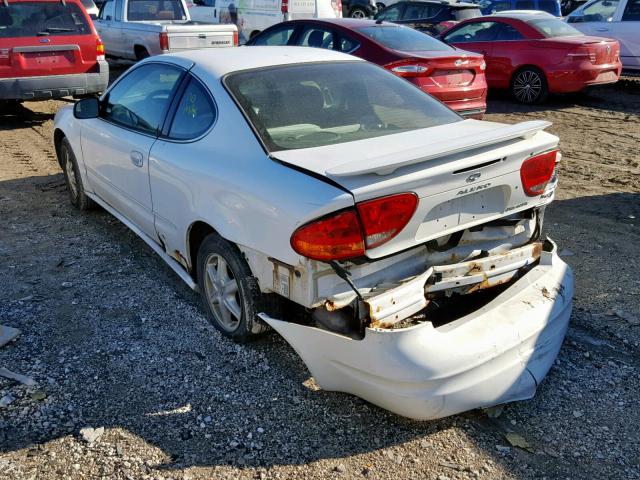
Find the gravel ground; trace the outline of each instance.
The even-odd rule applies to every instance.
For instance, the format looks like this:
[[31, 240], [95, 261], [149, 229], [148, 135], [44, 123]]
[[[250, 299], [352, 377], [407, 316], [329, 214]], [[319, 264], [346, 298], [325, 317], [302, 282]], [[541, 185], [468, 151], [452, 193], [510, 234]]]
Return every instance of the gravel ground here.
[[[640, 82], [626, 78], [620, 85], [580, 95], [557, 98], [538, 108], [524, 108], [500, 96], [490, 99], [489, 120], [512, 122], [532, 118], [550, 119], [564, 149], [559, 197], [548, 211], [546, 227], [575, 271], [577, 286], [572, 324], [558, 360], [533, 400], [507, 405], [498, 417], [479, 410], [437, 421], [420, 423], [403, 419], [349, 395], [320, 391], [294, 351], [276, 333], [249, 345], [237, 345], [221, 337], [207, 322], [196, 297], [145, 244], [103, 210], [83, 215], [71, 208], [51, 143], [53, 114], [64, 102], [41, 102], [0, 114], [0, 324], [21, 328], [23, 335], [0, 350], [0, 366], [31, 376], [38, 383], [30, 387], [0, 378], [0, 479], [106, 478], [123, 479], [287, 478], [546, 479], [640, 479], [640, 355], [640, 277], [638, 273], [640, 197]], [[513, 447], [513, 432], [528, 442], [528, 448]]]

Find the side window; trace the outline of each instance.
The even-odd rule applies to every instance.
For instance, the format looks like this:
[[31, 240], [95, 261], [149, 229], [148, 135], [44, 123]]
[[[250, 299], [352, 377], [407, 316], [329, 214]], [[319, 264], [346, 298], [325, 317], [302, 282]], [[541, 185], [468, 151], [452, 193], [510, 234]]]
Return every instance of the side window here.
[[428, 14], [426, 5], [417, 3], [411, 3], [406, 6], [406, 8], [403, 16], [403, 20], [414, 20], [430, 18], [432, 16]]
[[169, 137], [173, 139], [182, 140], [187, 140], [197, 138], [208, 130], [214, 122], [216, 117], [216, 110], [210, 95], [200, 82], [192, 77], [179, 103], [169, 131]]
[[507, 41], [522, 40], [524, 37], [517, 29], [510, 25], [506, 24], [501, 24], [495, 41]]
[[313, 27], [306, 27], [300, 37], [298, 43], [300, 46], [304, 46], [327, 49], [334, 49], [334, 37], [332, 32], [323, 28]]
[[402, 5], [392, 5], [384, 10], [376, 16], [376, 19], [390, 21], [392, 22], [400, 19], [402, 9]]
[[518, 10], [534, 10], [535, 8], [535, 2], [532, 0], [517, 0], [515, 5], [515, 9]]
[[444, 40], [449, 43], [461, 43], [474, 42], [491, 41], [495, 40], [500, 29], [500, 25], [494, 22], [471, 22], [445, 35]]
[[102, 6], [102, 8], [99, 14], [99, 19], [108, 21], [114, 19], [114, 14], [115, 10], [114, 5], [114, 1], [106, 1]]
[[627, 4], [622, 16], [621, 21], [640, 21], [640, 0], [628, 0]]
[[280, 28], [258, 36], [254, 42], [252, 42], [252, 45], [260, 45], [283, 46], [288, 44], [295, 29], [294, 27], [288, 27], [286, 28]]
[[147, 64], [134, 70], [119, 81], [108, 94], [101, 117], [110, 122], [147, 134], [156, 135], [164, 119], [166, 111], [171, 100], [182, 71], [176, 67], [160, 64]]
[[619, 0], [599, 0], [583, 9], [582, 22], [610, 22], [618, 6]]
[[347, 53], [351, 52], [357, 48], [360, 44], [356, 40], [345, 35], [341, 33], [340, 40], [338, 48], [339, 51]]

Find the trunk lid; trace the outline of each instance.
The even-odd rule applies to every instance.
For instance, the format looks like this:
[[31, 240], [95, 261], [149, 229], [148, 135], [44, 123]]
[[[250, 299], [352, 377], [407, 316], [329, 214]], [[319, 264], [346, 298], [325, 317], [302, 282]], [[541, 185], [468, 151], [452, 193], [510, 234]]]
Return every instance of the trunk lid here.
[[527, 157], [557, 147], [558, 138], [541, 131], [551, 123], [535, 121], [512, 125], [472, 120], [463, 121], [420, 130], [358, 141], [313, 148], [275, 152], [271, 155], [280, 161], [327, 177], [349, 191], [357, 202], [401, 192], [414, 192], [419, 198], [417, 210], [405, 228], [393, 240], [366, 252], [370, 258], [379, 258], [452, 233], [548, 202], [551, 194], [528, 198], [523, 191], [520, 176], [520, 166]]

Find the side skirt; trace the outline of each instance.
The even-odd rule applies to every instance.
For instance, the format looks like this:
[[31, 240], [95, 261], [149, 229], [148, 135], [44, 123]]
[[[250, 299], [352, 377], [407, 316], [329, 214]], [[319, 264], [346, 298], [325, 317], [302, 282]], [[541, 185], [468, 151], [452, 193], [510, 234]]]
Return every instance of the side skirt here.
[[179, 263], [164, 252], [159, 244], [143, 232], [135, 225], [119, 213], [111, 206], [95, 195], [86, 191], [85, 194], [116, 218], [142, 239], [157, 255], [168, 264], [175, 273], [193, 290], [197, 292], [199, 291], [199, 287]]

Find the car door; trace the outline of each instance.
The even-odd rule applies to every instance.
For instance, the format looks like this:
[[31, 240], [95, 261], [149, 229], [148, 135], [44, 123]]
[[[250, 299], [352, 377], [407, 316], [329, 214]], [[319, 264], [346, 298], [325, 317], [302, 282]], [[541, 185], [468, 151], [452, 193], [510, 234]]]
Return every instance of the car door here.
[[620, 2], [619, 0], [596, 0], [587, 4], [570, 14], [566, 21], [570, 23], [585, 34], [590, 35], [608, 37], [611, 33], [611, 27], [615, 14]]
[[613, 29], [611, 37], [617, 39], [620, 43], [621, 52], [620, 54], [622, 63], [624, 68], [640, 69], [640, 0], [627, 0], [620, 18], [616, 18], [611, 27]]
[[119, 56], [122, 54], [119, 43], [119, 36], [120, 26], [115, 20], [115, 0], [107, 0], [102, 6], [98, 15], [98, 17], [94, 22], [95, 27], [105, 46], [106, 55]]
[[492, 44], [489, 54], [485, 55], [485, 61], [487, 64], [486, 77], [488, 82], [496, 88], [508, 88], [510, 83], [511, 78], [516, 68], [515, 60], [523, 55], [530, 48], [529, 41], [517, 28], [517, 27], [505, 22], [499, 22], [497, 28], [497, 34]]
[[499, 81], [499, 73], [492, 61], [493, 49], [493, 44], [501, 28], [499, 22], [489, 21], [474, 21], [460, 25], [445, 33], [442, 38], [445, 42], [458, 48], [482, 54], [485, 58], [486, 66], [487, 64], [485, 73], [487, 82], [490, 86], [496, 86], [494, 82]]
[[155, 239], [154, 222], [148, 172], [149, 153], [163, 125], [167, 110], [181, 77], [185, 72], [176, 66], [160, 63], [147, 63], [129, 71], [110, 89], [102, 100], [99, 118], [82, 121], [81, 144], [88, 182], [94, 193], [151, 237]]

